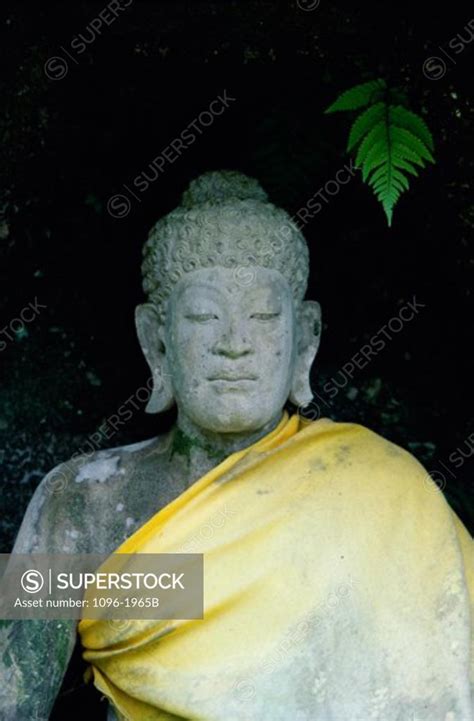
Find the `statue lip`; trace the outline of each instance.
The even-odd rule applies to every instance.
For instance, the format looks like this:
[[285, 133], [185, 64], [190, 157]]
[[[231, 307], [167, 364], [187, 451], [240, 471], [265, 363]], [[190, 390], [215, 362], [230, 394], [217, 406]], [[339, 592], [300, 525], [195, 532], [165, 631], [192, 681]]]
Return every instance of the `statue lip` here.
[[222, 374], [210, 377], [207, 379], [212, 381], [215, 380], [237, 381], [246, 380], [257, 380], [257, 377], [253, 375], [252, 376], [246, 375], [248, 376], [239, 376], [230, 374], [226, 374], [222, 373]]

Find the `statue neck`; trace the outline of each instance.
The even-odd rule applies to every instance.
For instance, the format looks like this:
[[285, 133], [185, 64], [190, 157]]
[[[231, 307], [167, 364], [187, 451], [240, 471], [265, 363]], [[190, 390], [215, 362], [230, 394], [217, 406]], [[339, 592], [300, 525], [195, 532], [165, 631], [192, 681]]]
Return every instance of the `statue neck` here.
[[178, 415], [173, 434], [172, 453], [176, 452], [188, 456], [190, 465], [196, 467], [203, 473], [217, 465], [232, 453], [252, 445], [273, 430], [281, 420], [283, 415], [283, 410], [281, 410], [263, 426], [255, 431], [220, 433], [208, 430], [196, 425], [192, 420], [178, 409]]

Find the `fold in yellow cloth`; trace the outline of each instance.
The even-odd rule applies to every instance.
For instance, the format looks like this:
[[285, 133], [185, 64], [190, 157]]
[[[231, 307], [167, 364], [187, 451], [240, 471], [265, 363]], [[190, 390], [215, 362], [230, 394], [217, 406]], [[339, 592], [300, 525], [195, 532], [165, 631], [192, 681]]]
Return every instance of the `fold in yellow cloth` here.
[[[84, 619], [79, 624], [84, 659], [91, 665], [95, 686], [110, 699], [121, 719], [129, 721], [160, 721], [178, 719], [212, 721], [472, 721], [473, 655], [474, 542], [421, 465], [408, 453], [360, 425], [322, 419], [311, 423], [285, 411], [278, 427], [254, 444], [229, 456], [158, 513], [119, 547], [116, 553], [168, 553], [191, 550], [204, 554], [204, 618], [199, 620], [143, 620], [122, 624]], [[211, 535], [199, 532], [217, 515], [223, 520]]]

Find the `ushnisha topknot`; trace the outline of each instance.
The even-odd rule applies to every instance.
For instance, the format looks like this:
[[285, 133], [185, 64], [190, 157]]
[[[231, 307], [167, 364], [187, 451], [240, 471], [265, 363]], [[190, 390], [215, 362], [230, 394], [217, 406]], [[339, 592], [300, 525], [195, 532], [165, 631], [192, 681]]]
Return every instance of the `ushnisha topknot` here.
[[235, 171], [224, 170], [207, 172], [194, 179], [182, 196], [181, 204], [154, 225], [143, 248], [143, 288], [150, 302], [156, 306], [160, 321], [164, 324], [167, 300], [174, 286], [184, 274], [197, 269], [216, 266], [235, 268], [238, 277], [239, 270], [246, 267], [261, 266], [278, 270], [287, 280], [298, 304], [305, 296], [309, 272], [309, 254], [305, 239], [286, 211], [270, 203], [267, 195], [257, 180]]
[[191, 182], [187, 190], [183, 193], [181, 205], [186, 208], [191, 208], [204, 203], [220, 204], [235, 200], [257, 200], [268, 203], [268, 196], [257, 180], [236, 171], [225, 170], [208, 172], [199, 176]]

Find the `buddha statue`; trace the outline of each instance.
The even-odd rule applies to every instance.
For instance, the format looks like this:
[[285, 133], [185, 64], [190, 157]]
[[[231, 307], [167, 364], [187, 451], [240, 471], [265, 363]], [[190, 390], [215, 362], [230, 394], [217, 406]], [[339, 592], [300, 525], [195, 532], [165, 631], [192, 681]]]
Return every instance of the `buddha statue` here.
[[[257, 181], [234, 171], [208, 172], [192, 181], [179, 206], [155, 224], [144, 247], [143, 286], [148, 300], [136, 309], [137, 335], [154, 381], [146, 412], [158, 414], [177, 404], [176, 422], [170, 431], [140, 443], [90, 453], [59, 465], [42, 480], [29, 505], [14, 546], [13, 553], [203, 552], [205, 561], [204, 619], [189, 621], [157, 621], [142, 632], [134, 622], [116, 627], [101, 620], [8, 622], [2, 629], [6, 649], [0, 661], [0, 716], [7, 721], [48, 719], [79, 633], [91, 680], [110, 703], [108, 721], [156, 721], [163, 719], [338, 721], [472, 721], [473, 540], [418, 462], [407, 452], [360, 425], [323, 418], [312, 422], [299, 413], [312, 399], [309, 375], [320, 342], [321, 312], [317, 301], [305, 299], [310, 258], [304, 237], [285, 211], [273, 205]], [[216, 516], [222, 520], [210, 534], [201, 531]]]

